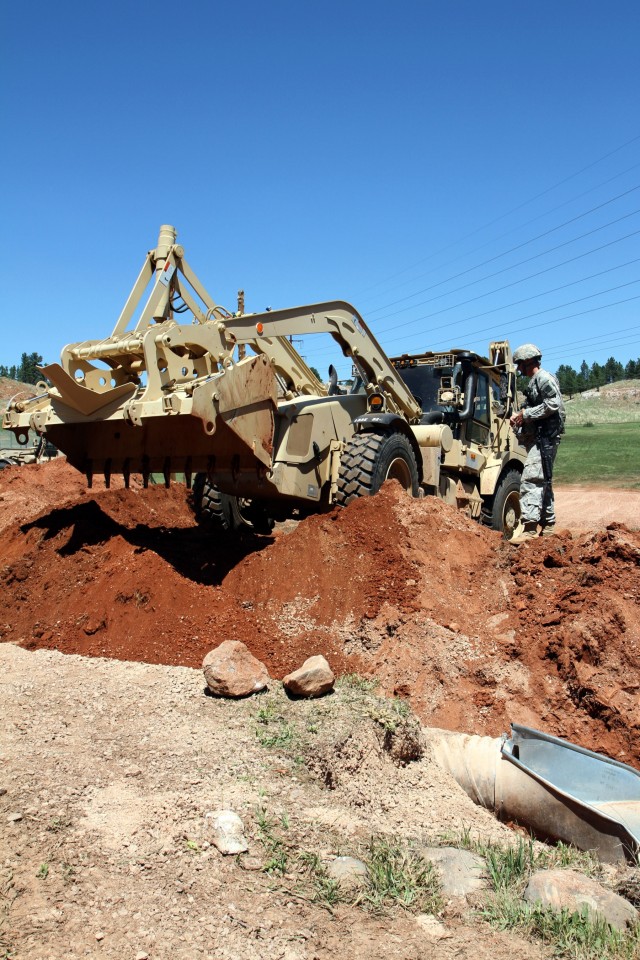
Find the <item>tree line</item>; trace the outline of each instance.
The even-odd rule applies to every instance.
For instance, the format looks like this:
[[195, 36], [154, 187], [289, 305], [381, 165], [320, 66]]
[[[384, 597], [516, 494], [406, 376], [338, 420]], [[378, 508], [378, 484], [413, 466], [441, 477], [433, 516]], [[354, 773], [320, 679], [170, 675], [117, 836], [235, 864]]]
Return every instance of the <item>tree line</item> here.
[[625, 366], [611, 356], [604, 365], [593, 362], [590, 366], [584, 359], [578, 371], [569, 365], [563, 364], [557, 369], [556, 374], [562, 393], [570, 396], [588, 389], [596, 389], [604, 385], [626, 379], [640, 379], [640, 360], [630, 360]]
[[[584, 359], [578, 371], [569, 365], [563, 364], [555, 372], [563, 393], [570, 396], [588, 389], [594, 389], [606, 384], [626, 379], [640, 379], [640, 360], [629, 360], [625, 366], [611, 356], [604, 365], [593, 362], [590, 366]], [[23, 352], [20, 363], [9, 366], [0, 364], [0, 375], [23, 383], [36, 384], [44, 378], [37, 368], [44, 362], [42, 356], [36, 352], [30, 353]], [[318, 379], [322, 379], [313, 366], [312, 368]]]
[[37, 368], [43, 363], [43, 357], [36, 352], [29, 354], [23, 352], [21, 358], [20, 364], [8, 366], [0, 364], [0, 376], [9, 378], [20, 382], [34, 385], [43, 380], [43, 376]]

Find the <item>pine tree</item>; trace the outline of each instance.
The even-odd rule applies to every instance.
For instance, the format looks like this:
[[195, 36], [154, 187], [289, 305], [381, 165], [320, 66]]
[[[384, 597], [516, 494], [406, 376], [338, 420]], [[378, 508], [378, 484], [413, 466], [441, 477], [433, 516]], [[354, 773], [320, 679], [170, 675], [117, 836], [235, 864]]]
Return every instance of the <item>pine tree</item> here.
[[23, 352], [21, 358], [21, 363], [18, 368], [16, 378], [21, 382], [31, 384], [35, 384], [42, 380], [42, 375], [37, 367], [43, 363], [43, 359], [41, 355], [35, 352], [29, 354]]

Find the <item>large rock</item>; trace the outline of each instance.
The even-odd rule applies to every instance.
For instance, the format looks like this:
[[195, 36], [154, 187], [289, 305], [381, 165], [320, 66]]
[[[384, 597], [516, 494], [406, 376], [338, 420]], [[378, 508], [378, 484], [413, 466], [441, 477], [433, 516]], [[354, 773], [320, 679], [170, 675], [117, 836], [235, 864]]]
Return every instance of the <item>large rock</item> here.
[[566, 909], [572, 912], [581, 912], [586, 908], [590, 913], [605, 920], [614, 928], [621, 931], [634, 924], [639, 918], [638, 912], [627, 900], [608, 890], [597, 882], [575, 871], [567, 870], [543, 870], [533, 874], [525, 891], [524, 899], [532, 903], [539, 903], [558, 911]]
[[329, 877], [339, 882], [342, 887], [351, 888], [362, 886], [365, 884], [368, 871], [365, 863], [359, 859], [347, 856], [338, 856], [326, 867], [326, 872]]
[[300, 668], [283, 678], [283, 685], [289, 692], [295, 695], [310, 698], [321, 696], [333, 689], [335, 678], [327, 661], [323, 656], [317, 655], [306, 660]]
[[438, 873], [444, 895], [448, 897], [464, 897], [473, 894], [487, 886], [486, 878], [486, 865], [482, 858], [468, 851], [450, 847], [426, 847], [421, 850], [423, 857], [431, 862]]
[[251, 654], [247, 647], [242, 642], [229, 640], [224, 642], [205, 656], [203, 663], [203, 670], [208, 687], [214, 694], [224, 697], [242, 697], [265, 689], [270, 678], [266, 666]]

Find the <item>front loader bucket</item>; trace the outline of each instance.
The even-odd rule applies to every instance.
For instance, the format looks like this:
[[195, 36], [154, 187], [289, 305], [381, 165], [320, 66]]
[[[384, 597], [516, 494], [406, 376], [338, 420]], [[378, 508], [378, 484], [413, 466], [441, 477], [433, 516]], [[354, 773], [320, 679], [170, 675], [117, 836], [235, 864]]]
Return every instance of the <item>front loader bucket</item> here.
[[167, 478], [173, 473], [207, 472], [216, 479], [224, 476], [226, 486], [235, 483], [244, 475], [263, 481], [271, 466], [276, 402], [276, 382], [269, 362], [263, 356], [252, 356], [231, 365], [203, 380], [169, 391], [155, 399], [145, 399], [144, 390], [129, 383], [100, 391], [94, 391], [76, 382], [57, 364], [42, 370], [52, 384], [48, 391], [48, 406], [32, 416], [34, 427], [44, 427], [47, 437], [90, 482], [94, 473], [104, 474], [108, 482], [112, 475], [122, 474], [127, 482], [131, 473], [140, 473], [146, 481], [150, 473], [162, 473]]

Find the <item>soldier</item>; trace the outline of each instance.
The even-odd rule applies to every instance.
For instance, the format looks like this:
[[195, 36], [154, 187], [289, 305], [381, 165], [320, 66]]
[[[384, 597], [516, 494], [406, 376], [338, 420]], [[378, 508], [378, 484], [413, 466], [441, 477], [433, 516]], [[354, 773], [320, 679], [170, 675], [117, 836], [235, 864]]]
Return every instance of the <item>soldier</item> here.
[[541, 351], [533, 344], [528, 343], [517, 348], [513, 356], [519, 373], [530, 378], [525, 394], [525, 405], [511, 420], [511, 425], [518, 433], [519, 438], [528, 451], [521, 482], [521, 520], [510, 542], [514, 544], [520, 544], [536, 537], [554, 533], [555, 517], [552, 483], [553, 465], [565, 424], [565, 410], [558, 381], [553, 375], [541, 368]]

